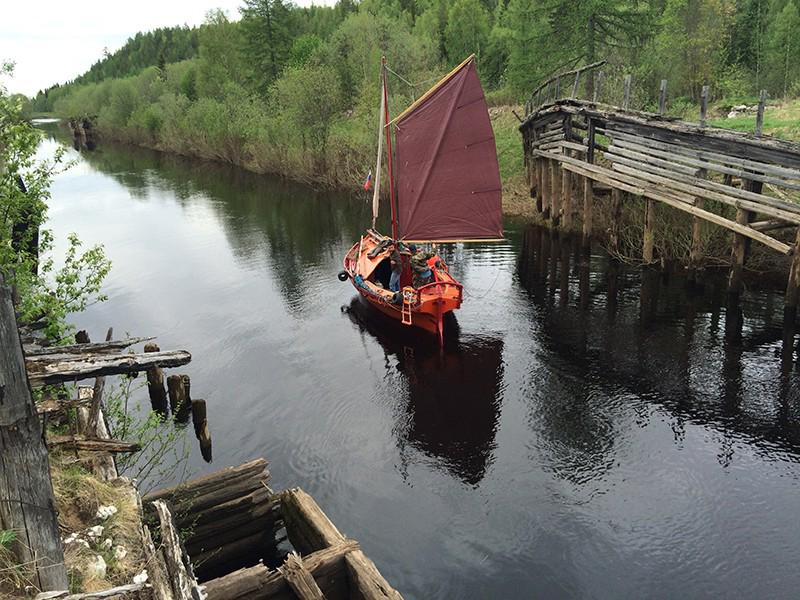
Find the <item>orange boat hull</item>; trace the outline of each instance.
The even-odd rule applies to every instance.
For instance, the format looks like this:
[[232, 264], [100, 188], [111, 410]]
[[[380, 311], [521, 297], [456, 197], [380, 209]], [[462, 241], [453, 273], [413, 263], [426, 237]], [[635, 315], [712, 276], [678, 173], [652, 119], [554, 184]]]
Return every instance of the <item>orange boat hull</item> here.
[[443, 338], [443, 323], [444, 315], [460, 307], [463, 296], [463, 286], [450, 275], [443, 261], [436, 257], [440, 267], [432, 269], [435, 280], [416, 289], [410, 286], [410, 271], [407, 265], [401, 277], [401, 289], [408, 294], [410, 301], [406, 303], [394, 301], [394, 294], [382, 286], [376, 273], [383, 262], [388, 260], [389, 250], [381, 250], [380, 245], [386, 243], [387, 238], [370, 231], [349, 250], [344, 259], [344, 268], [351, 282], [362, 297], [383, 313], [409, 326], [419, 328], [439, 336], [440, 342]]

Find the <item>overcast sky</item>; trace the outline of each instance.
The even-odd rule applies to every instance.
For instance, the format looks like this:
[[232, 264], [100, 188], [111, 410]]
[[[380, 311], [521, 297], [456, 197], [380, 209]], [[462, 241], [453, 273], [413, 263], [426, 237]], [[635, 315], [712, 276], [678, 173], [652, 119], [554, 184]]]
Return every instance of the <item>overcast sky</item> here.
[[[46, 0], [37, 2], [32, 0], [2, 0], [0, 24], [0, 61], [10, 60], [16, 63], [14, 77], [4, 82], [12, 93], [20, 92], [29, 96], [55, 83], [62, 83], [83, 73], [102, 56], [105, 47], [114, 52], [138, 31], [148, 31], [159, 27], [185, 24], [191, 26], [201, 24], [208, 9], [221, 8], [232, 18], [238, 19], [241, 0]], [[332, 0], [315, 0], [314, 4], [330, 5]], [[311, 5], [312, 0], [301, 0], [294, 3], [301, 5]]]

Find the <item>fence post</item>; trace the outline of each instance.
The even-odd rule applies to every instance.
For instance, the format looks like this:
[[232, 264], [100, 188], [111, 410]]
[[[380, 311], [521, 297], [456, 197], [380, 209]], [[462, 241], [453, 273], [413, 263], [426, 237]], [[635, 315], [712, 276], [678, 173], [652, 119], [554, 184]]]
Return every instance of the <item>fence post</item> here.
[[622, 106], [623, 110], [627, 111], [629, 109], [631, 80], [631, 75], [626, 75], [624, 79], [624, 87], [623, 102]]
[[755, 130], [755, 135], [759, 138], [762, 134], [764, 113], [767, 94], [766, 90], [761, 89], [760, 93], [759, 102], [757, 112]]
[[41, 426], [31, 394], [10, 291], [0, 274], [0, 346], [3, 350], [0, 354], [0, 528], [16, 531], [18, 538], [10, 549], [21, 564], [31, 564], [35, 573], [34, 582], [41, 591], [68, 590], [68, 582], [58, 525], [47, 449], [43, 439]]
[[666, 104], [667, 84], [667, 80], [663, 79], [660, 84], [659, 107], [659, 115], [663, 117], [666, 111]]
[[709, 85], [703, 85], [701, 93], [700, 118], [700, 127], [706, 127], [707, 111], [708, 103]]

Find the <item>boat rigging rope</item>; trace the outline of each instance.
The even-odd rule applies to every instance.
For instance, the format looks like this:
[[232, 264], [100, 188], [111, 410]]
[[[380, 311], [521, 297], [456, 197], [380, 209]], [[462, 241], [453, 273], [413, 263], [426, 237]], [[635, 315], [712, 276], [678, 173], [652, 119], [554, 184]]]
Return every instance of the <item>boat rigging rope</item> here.
[[[487, 296], [494, 288], [499, 278], [499, 275], [502, 269], [498, 268], [495, 278], [493, 282], [489, 288], [480, 296], [474, 297], [471, 293], [465, 294], [477, 300], [481, 300]], [[463, 291], [466, 293], [466, 290]]]
[[416, 100], [416, 88], [420, 87], [429, 83], [437, 81], [441, 79], [441, 77], [435, 77], [416, 83], [416, 84], [411, 82], [393, 70], [387, 65], [386, 70], [394, 75], [403, 82], [412, 88], [412, 95]]

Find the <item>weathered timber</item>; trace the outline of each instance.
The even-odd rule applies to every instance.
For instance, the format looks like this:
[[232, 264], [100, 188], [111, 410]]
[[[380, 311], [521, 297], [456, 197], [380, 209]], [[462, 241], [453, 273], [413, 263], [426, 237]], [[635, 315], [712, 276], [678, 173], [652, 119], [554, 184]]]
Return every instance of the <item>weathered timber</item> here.
[[[796, 183], [787, 179], [781, 179], [749, 171], [736, 167], [731, 167], [717, 163], [654, 149], [650, 149], [640, 144], [619, 139], [615, 141], [613, 146], [608, 149], [619, 154], [623, 154], [623, 148], [627, 149], [626, 155], [665, 168], [675, 170], [686, 171], [690, 174], [698, 169], [707, 169], [745, 179], [749, 179], [764, 182], [791, 189], [800, 190], [800, 183]], [[696, 169], [687, 169], [682, 165], [687, 165]], [[644, 150], [647, 154], [635, 150]]]
[[202, 455], [205, 461], [210, 463], [212, 460], [212, 440], [208, 425], [206, 401], [201, 399], [193, 399], [191, 403], [192, 418], [195, 434], [198, 440]]
[[283, 566], [279, 569], [286, 581], [297, 596], [302, 600], [325, 600], [325, 597], [309, 571], [304, 566], [299, 556], [295, 553], [290, 553], [287, 557]]
[[[282, 492], [282, 507], [288, 535], [293, 546], [315, 549], [341, 544], [345, 538], [310, 496], [298, 488]], [[356, 589], [358, 593], [353, 597], [367, 599], [382, 598], [401, 599], [400, 594], [389, 585], [372, 562], [359, 550], [353, 553], [353, 559], [348, 562], [348, 570], [350, 573], [351, 595]]]
[[27, 357], [26, 364], [30, 382], [33, 387], [69, 382], [101, 376], [136, 372], [153, 367], [174, 367], [184, 365], [191, 361], [191, 353], [180, 350], [145, 354], [123, 354], [109, 355], [105, 354], [79, 355], [60, 354]]
[[655, 201], [650, 198], [646, 199], [643, 237], [643, 253], [642, 257], [645, 264], [650, 264], [654, 262], [655, 228]]
[[[98, 421], [100, 417], [102, 404], [102, 398], [105, 385], [105, 376], [100, 376], [96, 378], [93, 390], [91, 407], [85, 433], [85, 435], [98, 437]], [[109, 342], [113, 336], [113, 328], [109, 328], [106, 337], [106, 342]]]
[[736, 157], [764, 162], [788, 168], [800, 169], [800, 144], [766, 136], [760, 138], [743, 132], [713, 127], [702, 128], [697, 124], [683, 122], [675, 118], [638, 111], [620, 111], [616, 107], [569, 100], [565, 100], [530, 115], [519, 127], [520, 131], [543, 118], [563, 118], [567, 115], [577, 115], [595, 119], [604, 124], [605, 129], [613, 128], [617, 131], [662, 142], [682, 145], [690, 148], [695, 147]]
[[49, 448], [60, 447], [82, 451], [121, 453], [131, 453], [141, 451], [141, 445], [137, 443], [110, 439], [93, 439], [80, 435], [55, 435], [47, 437], [47, 445]]
[[704, 85], [701, 92], [700, 115], [700, 122], [699, 120], [700, 127], [705, 127], [707, 118], [708, 99], [709, 93], [709, 85]]
[[33, 581], [41, 591], [68, 589], [68, 583], [56, 513], [47, 451], [42, 435], [42, 430], [26, 376], [24, 358], [11, 299], [11, 292], [0, 274], [0, 399], [0, 528], [17, 531], [17, 540], [9, 546], [11, 553], [20, 563], [34, 565]]
[[650, 183], [668, 186], [673, 189], [691, 196], [702, 197], [735, 207], [745, 209], [779, 219], [783, 219], [793, 223], [800, 224], [800, 215], [751, 200], [745, 200], [744, 196], [751, 198], [758, 195], [746, 190], [737, 189], [714, 182], [686, 177], [680, 178], [685, 181], [676, 180], [671, 173], [665, 175], [656, 168], [649, 167], [646, 171], [636, 169], [622, 165], [614, 165], [614, 170], [624, 174], [633, 175]]
[[667, 83], [667, 79], [662, 79], [660, 84], [659, 103], [659, 115], [664, 116], [666, 112]]
[[355, 551], [345, 556], [345, 561], [349, 575], [350, 591], [350, 598], [357, 600], [402, 600], [401, 595], [387, 583], [374, 564], [362, 551]]
[[676, 199], [663, 189], [636, 178], [627, 176], [614, 171], [572, 159], [562, 158], [562, 168], [567, 168], [571, 171], [636, 195], [649, 197], [684, 211], [751, 238], [784, 254], [790, 254], [792, 247], [751, 228], [740, 225], [714, 213], [700, 209], [682, 200]]
[[588, 177], [584, 177], [583, 204], [583, 217], [582, 240], [582, 244], [584, 248], [589, 248], [591, 241], [593, 222], [593, 184], [592, 179]]
[[[118, 477], [118, 472], [113, 454], [106, 452], [95, 452], [84, 458], [84, 462], [88, 462], [88, 466], [93, 473], [103, 480], [110, 481]], [[103, 440], [110, 440], [111, 436], [101, 407], [98, 415], [96, 428], [93, 435], [97, 438]], [[91, 409], [85, 406], [79, 406], [77, 412], [79, 433], [85, 433], [88, 429]], [[92, 405], [95, 391], [94, 387], [78, 386], [78, 398], [88, 400]]]
[[[146, 371], [147, 382], [148, 386], [148, 392], [151, 402], [152, 409], [158, 414], [163, 415], [167, 415], [167, 393], [165, 388], [163, 372], [160, 367], [152, 367]], [[144, 347], [144, 353], [153, 353], [160, 352], [159, 346], [154, 343], [147, 343]]]
[[623, 98], [621, 107], [623, 111], [629, 110], [630, 102], [631, 75], [626, 75], [624, 79], [623, 86]]
[[134, 345], [154, 339], [153, 337], [140, 337], [138, 338], [131, 338], [124, 340], [118, 340], [93, 343], [84, 343], [62, 346], [56, 346], [33, 348], [26, 352], [27, 357], [57, 354], [92, 354], [115, 353]]
[[542, 212], [543, 218], [548, 219], [550, 218], [551, 206], [551, 193], [550, 174], [549, 161], [545, 160], [541, 160], [541, 172], [542, 178], [541, 182], [542, 196]]
[[759, 99], [757, 110], [755, 129], [755, 133], [756, 137], [761, 137], [763, 126], [763, 120], [766, 101], [767, 94], [766, 90], [761, 89]]
[[87, 397], [74, 399], [65, 399], [49, 397], [35, 404], [38, 415], [45, 415], [61, 413], [74, 408], [91, 404], [92, 400], [91, 397]]
[[190, 562], [181, 545], [180, 539], [175, 528], [170, 511], [165, 502], [160, 499], [153, 503], [160, 520], [162, 550], [174, 597], [189, 600], [203, 600], [205, 595], [195, 579]]
[[34, 600], [151, 600], [155, 600], [152, 588], [149, 584], [142, 583], [140, 584], [130, 584], [93, 592], [73, 594], [66, 590], [54, 592], [43, 592], [36, 595]]
[[[622, 191], [618, 188], [612, 187], [611, 197], [612, 199], [612, 209], [610, 235], [610, 243], [611, 249], [615, 252], [619, 252], [620, 232], [620, 228], [622, 217]], [[564, 172], [570, 172], [566, 169], [563, 169]]]
[[[689, 258], [689, 273], [691, 282], [696, 282], [697, 275], [702, 265], [703, 257], [702, 219], [696, 215], [692, 215], [692, 239]], [[694, 207], [704, 209], [704, 198], [695, 196]], [[708, 173], [703, 169], [699, 175], [704, 178]], [[707, 95], [707, 86], [704, 86], [704, 91]]]
[[171, 411], [177, 422], [186, 423], [191, 412], [190, 379], [188, 375], [172, 375], [167, 378], [167, 385]]
[[682, 174], [693, 176], [697, 176], [700, 169], [695, 167], [682, 165], [683, 164], [657, 158], [632, 149], [633, 144], [614, 142], [605, 153], [605, 157], [611, 162], [621, 159], [633, 160], [639, 163], [649, 164]]
[[561, 180], [559, 163], [555, 161], [550, 161], [551, 202], [551, 216], [554, 224], [558, 224], [560, 220], [561, 210], [561, 188], [560, 190]]
[[797, 231], [792, 259], [785, 297], [784, 306], [784, 321], [794, 324], [797, 313], [798, 299], [800, 296], [800, 226]]
[[[561, 198], [562, 222], [565, 228], [570, 228], [572, 225], [573, 209], [571, 173], [565, 169], [560, 169], [561, 175]], [[568, 156], [570, 151], [566, 148], [565, 152]]]
[[320, 508], [311, 496], [299, 488], [283, 491], [281, 497], [282, 502], [281, 506], [290, 542], [303, 555], [341, 542], [345, 538]]
[[[204, 585], [208, 600], [298, 600], [296, 596], [286, 580], [279, 571], [273, 571], [261, 564], [234, 572], [219, 578], [208, 581]], [[325, 548], [302, 557], [304, 567], [312, 576], [325, 597], [333, 600], [347, 598], [348, 583], [344, 559], [349, 553], [359, 550], [358, 542], [347, 540], [334, 546]]]
[[[740, 234], [734, 234], [731, 256], [732, 262], [728, 285], [728, 290], [729, 294], [736, 294], [740, 293], [742, 286], [742, 276], [748, 249], [746, 237]], [[754, 219], [754, 213], [738, 208], [736, 216], [736, 222], [741, 225], [747, 226]]]
[[255, 477], [266, 482], [269, 478], [269, 473], [267, 469], [268, 463], [262, 457], [235, 467], [229, 467], [179, 485], [155, 491], [144, 496], [142, 501], [146, 503], [161, 499], [168, 499], [172, 504], [189, 499], [195, 499], [207, 494], [217, 492], [243, 480]]
[[800, 180], [800, 170], [785, 167], [760, 161], [724, 154], [677, 143], [665, 142], [642, 136], [623, 132], [610, 127], [603, 132], [613, 137], [619, 143], [626, 142], [636, 144], [650, 153], [656, 150], [663, 152], [658, 156], [664, 156], [678, 160], [683, 156], [712, 164], [717, 163], [737, 167], [744, 170], [758, 172], [792, 180]]
[[[530, 98], [532, 101], [534, 97], [554, 82], [560, 80], [561, 78], [579, 74], [591, 70], [596, 69], [605, 64], [605, 60], [601, 61], [598, 61], [585, 66], [558, 74], [551, 77], [544, 81], [531, 92]], [[537, 98], [537, 106], [539, 102]]]
[[793, 226], [793, 224], [779, 219], [769, 219], [771, 220], [757, 221], [752, 222], [748, 225], [753, 229], [760, 231], [769, 231], [777, 229], [782, 229]]

